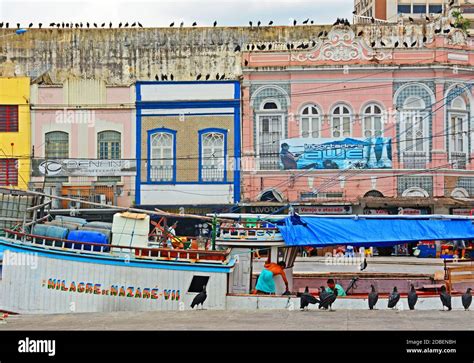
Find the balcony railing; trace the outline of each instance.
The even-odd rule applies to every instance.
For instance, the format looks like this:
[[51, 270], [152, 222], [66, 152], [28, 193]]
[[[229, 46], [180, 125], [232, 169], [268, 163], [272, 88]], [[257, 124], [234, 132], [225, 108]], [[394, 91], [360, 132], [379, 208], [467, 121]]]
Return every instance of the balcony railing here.
[[151, 181], [160, 182], [173, 181], [173, 176], [174, 170], [173, 165], [151, 165], [150, 168], [150, 179]]
[[450, 155], [450, 160], [452, 164], [452, 168], [455, 169], [466, 169], [467, 161], [467, 157], [466, 153], [455, 152], [451, 152]]
[[207, 182], [216, 181], [224, 181], [224, 168], [221, 166], [216, 166], [212, 165], [210, 166], [202, 166], [201, 172], [202, 178], [202, 180]]

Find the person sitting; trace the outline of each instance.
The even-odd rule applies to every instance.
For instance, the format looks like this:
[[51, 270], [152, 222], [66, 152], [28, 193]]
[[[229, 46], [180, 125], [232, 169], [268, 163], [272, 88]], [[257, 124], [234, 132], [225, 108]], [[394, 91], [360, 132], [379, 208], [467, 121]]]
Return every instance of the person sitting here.
[[333, 291], [337, 290], [337, 295], [338, 297], [342, 296], [346, 296], [346, 292], [345, 291], [342, 287], [341, 285], [335, 283], [333, 279], [328, 279], [327, 281], [327, 285], [326, 292], [335, 292]]
[[276, 290], [275, 283], [273, 279], [274, 276], [281, 275], [286, 287], [285, 294], [289, 293], [289, 286], [288, 281], [286, 275], [284, 271], [286, 265], [284, 261], [279, 261], [278, 263], [274, 263], [268, 262], [264, 265], [264, 268], [261, 273], [257, 281], [256, 288], [256, 293], [267, 294], [275, 294]]

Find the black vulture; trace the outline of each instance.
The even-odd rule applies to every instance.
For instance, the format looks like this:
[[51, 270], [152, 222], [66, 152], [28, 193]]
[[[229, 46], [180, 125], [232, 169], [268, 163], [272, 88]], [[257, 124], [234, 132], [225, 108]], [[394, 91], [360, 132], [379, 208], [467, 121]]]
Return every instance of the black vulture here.
[[436, 34], [438, 34], [442, 31], [440, 27], [439, 29], [435, 29], [434, 32]]
[[465, 310], [469, 310], [469, 308], [472, 302], [472, 295], [471, 293], [472, 289], [470, 288], [468, 288], [464, 294], [462, 296], [462, 303]]
[[335, 301], [337, 298], [337, 290], [333, 290], [332, 292], [326, 292], [322, 294], [322, 298], [320, 294], [320, 297], [319, 308], [323, 307], [321, 308], [332, 310], [332, 305]]
[[403, 42], [403, 44], [406, 48], [407, 47], [409, 46], [407, 42]]
[[180, 24], [180, 28], [184, 27], [184, 23], [183, 20]]
[[101, 26], [103, 29], [105, 27], [106, 23], [102, 23]]
[[225, 73], [221, 75], [220, 80], [224, 80], [225, 76]]
[[413, 23], [414, 21], [415, 20], [411, 17], [408, 17], [409, 21]]
[[247, 66], [248, 66], [249, 63], [247, 59], [244, 61], [244, 65]]
[[258, 21], [257, 24], [258, 27], [260, 27], [261, 23], [261, 21]]
[[249, 21], [249, 26], [252, 27], [253, 26], [253, 22], [251, 21]]
[[445, 286], [444, 285], [441, 287], [440, 298], [443, 305], [443, 312], [445, 305], [448, 309], [448, 311], [452, 311], [451, 300], [451, 296], [447, 291]]
[[296, 26], [297, 22], [297, 20], [294, 20], [293, 22], [293, 26]]
[[155, 75], [155, 80], [158, 81], [159, 81], [159, 76], [157, 75]]
[[314, 304], [319, 303], [319, 300], [309, 293], [309, 289], [307, 285], [304, 292], [300, 297], [300, 309], [303, 310], [310, 304]]
[[397, 48], [399, 44], [399, 41], [396, 41], [394, 44], [394, 48]]
[[20, 29], [20, 25], [22, 24], [18, 23], [17, 24], [17, 28]]
[[32, 28], [33, 27], [33, 23], [30, 23], [29, 26], [29, 28]]
[[201, 72], [200, 74], [197, 75], [196, 80], [200, 80], [202, 76]]
[[273, 25], [273, 21], [270, 21], [268, 25], [270, 26]]
[[136, 26], [136, 22], [133, 22], [131, 25], [131, 27], [135, 27]]
[[326, 299], [328, 294], [324, 286], [320, 286], [319, 291], [319, 298], [320, 302], [319, 305], [319, 309], [321, 309], [323, 307], [321, 302]]
[[217, 21], [214, 21], [213, 26], [214, 27], [218, 26], [217, 25]]
[[216, 75], [216, 80], [219, 80], [220, 76], [218, 72]]
[[371, 17], [371, 23], [374, 24], [375, 22], [375, 18], [373, 17]]
[[411, 45], [411, 47], [414, 47], [417, 43], [417, 41], [414, 41]]
[[1, 22], [0, 24], [0, 28], [3, 28], [3, 24], [5, 23]]
[[373, 310], [378, 300], [379, 296], [375, 289], [374, 285], [371, 285], [371, 291], [368, 295], [368, 299], [369, 309], [372, 310]]
[[413, 284], [411, 284], [411, 288], [407, 296], [409, 309], [412, 310], [414, 310], [418, 299], [418, 296], [415, 289]]
[[324, 31], [322, 31], [318, 34], [318, 38], [320, 38], [324, 33]]
[[137, 22], [138, 26], [141, 28], [143, 28], [142, 24], [139, 22]]
[[397, 304], [400, 299], [400, 295], [398, 291], [396, 286], [395, 286], [390, 296], [389, 297], [388, 304], [388, 308], [392, 308], [393, 309]]
[[174, 26], [174, 22], [170, 23], [169, 27], [173, 27]]
[[445, 34], [448, 34], [450, 31], [450, 29], [447, 29], [443, 30], [444, 35]]
[[170, 80], [173, 81], [174, 81], [174, 75], [172, 74], [170, 74]]
[[210, 76], [210, 74], [207, 74], [205, 78], [206, 81], [209, 80]]
[[202, 291], [198, 294], [196, 295], [191, 304], [191, 308], [194, 309], [194, 305], [195, 306], [199, 307], [200, 304], [202, 309], [203, 305], [203, 304], [207, 298], [206, 287], [206, 285], [204, 285]]
[[385, 47], [387, 45], [381, 40], [380, 42], [381, 46]]
[[304, 25], [308, 24], [309, 20], [309, 18], [305, 20], [301, 23], [304, 24], [306, 24]]
[[193, 22], [192, 26], [194, 27], [197, 26], [197, 22]]

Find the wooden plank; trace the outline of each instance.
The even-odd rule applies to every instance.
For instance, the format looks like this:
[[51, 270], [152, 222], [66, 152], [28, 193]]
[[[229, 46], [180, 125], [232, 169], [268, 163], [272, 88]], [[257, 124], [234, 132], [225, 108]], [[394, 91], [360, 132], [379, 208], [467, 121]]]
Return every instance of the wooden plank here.
[[464, 266], [460, 267], [448, 267], [448, 271], [451, 273], [456, 272], [473, 271], [474, 271], [474, 266]]
[[455, 282], [468, 281], [474, 280], [474, 274], [470, 274], [472, 275], [456, 275], [451, 277], [450, 280], [451, 282]]

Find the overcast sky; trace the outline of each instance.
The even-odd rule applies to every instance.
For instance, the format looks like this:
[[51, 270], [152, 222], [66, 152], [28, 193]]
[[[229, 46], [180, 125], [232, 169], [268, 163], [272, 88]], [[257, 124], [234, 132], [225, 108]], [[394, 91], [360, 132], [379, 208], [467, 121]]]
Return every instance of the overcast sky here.
[[316, 24], [323, 24], [332, 23], [338, 17], [344, 17], [352, 20], [353, 0], [172, 0], [139, 0], [135, 1], [117, 0], [87, 0], [83, 1], [71, 0], [0, 0], [0, 22], [5, 21], [15, 24], [19, 22], [24, 24], [41, 22], [47, 24], [54, 22], [112, 22], [116, 23], [140, 21], [145, 27], [162, 26], [167, 26], [173, 21], [178, 25], [182, 20], [188, 25], [195, 21], [200, 25], [211, 25], [216, 19], [219, 25], [248, 25], [249, 20], [256, 21], [261, 20], [263, 24], [267, 24], [272, 19], [276, 25], [289, 25], [293, 18], [300, 22], [308, 18], [314, 20]]

